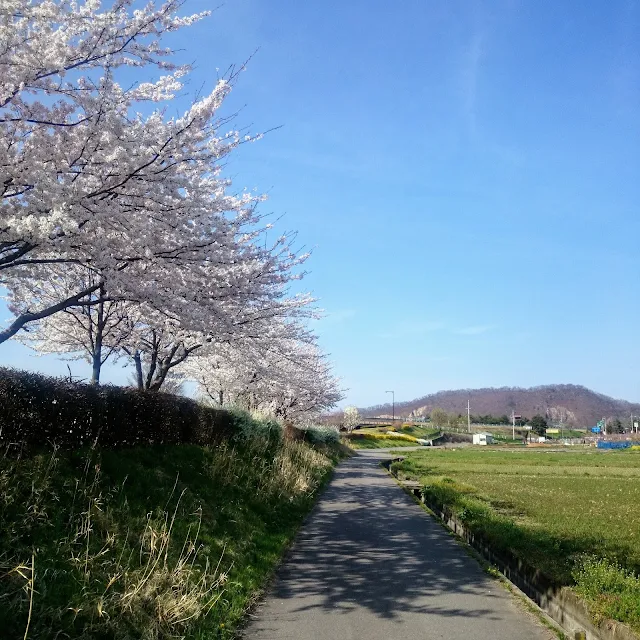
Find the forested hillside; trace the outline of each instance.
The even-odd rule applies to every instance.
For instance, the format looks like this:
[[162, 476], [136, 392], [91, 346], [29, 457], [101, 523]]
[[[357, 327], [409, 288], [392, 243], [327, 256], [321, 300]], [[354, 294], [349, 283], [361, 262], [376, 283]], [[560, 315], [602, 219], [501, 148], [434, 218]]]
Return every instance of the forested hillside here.
[[[421, 397], [411, 401], [395, 403], [395, 413], [404, 417], [428, 415], [433, 408], [438, 407], [448, 412], [457, 412], [466, 415], [468, 399], [472, 415], [510, 415], [512, 411], [529, 418], [536, 414], [540, 414], [554, 421], [562, 420], [566, 424], [577, 426], [590, 426], [603, 417], [616, 417], [629, 420], [631, 413], [640, 414], [640, 404], [619, 400], [597, 393], [579, 385], [560, 384], [534, 387], [529, 389], [513, 387], [470, 389], [443, 391]], [[391, 414], [392, 408], [391, 404], [360, 409], [361, 416], [370, 416]]]

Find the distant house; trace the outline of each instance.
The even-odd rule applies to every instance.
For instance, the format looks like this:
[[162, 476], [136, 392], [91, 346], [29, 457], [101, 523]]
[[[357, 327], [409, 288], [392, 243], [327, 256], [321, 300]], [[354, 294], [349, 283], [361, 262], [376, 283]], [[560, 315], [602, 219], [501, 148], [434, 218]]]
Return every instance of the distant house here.
[[483, 433], [477, 433], [473, 435], [473, 445], [482, 445], [493, 444], [493, 437], [491, 434]]

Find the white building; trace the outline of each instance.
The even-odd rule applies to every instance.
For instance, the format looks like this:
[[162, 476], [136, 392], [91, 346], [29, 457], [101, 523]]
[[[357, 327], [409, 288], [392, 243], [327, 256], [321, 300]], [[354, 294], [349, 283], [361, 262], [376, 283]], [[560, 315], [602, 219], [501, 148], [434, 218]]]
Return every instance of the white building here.
[[482, 445], [493, 444], [493, 438], [491, 434], [483, 433], [473, 434], [473, 445]]

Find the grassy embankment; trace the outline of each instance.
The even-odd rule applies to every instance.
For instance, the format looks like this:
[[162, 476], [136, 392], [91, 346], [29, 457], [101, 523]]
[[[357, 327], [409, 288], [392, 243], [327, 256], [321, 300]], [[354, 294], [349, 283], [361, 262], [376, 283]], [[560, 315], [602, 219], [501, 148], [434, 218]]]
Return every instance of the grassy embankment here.
[[587, 600], [594, 619], [611, 618], [625, 622], [640, 632], [640, 515], [640, 452], [601, 452], [591, 449], [578, 452], [463, 450], [409, 451], [404, 461], [393, 463], [393, 469], [400, 477], [420, 480], [429, 501], [448, 508], [472, 531], [483, 537], [496, 549], [509, 550], [529, 565], [539, 569], [559, 584], [572, 586]]
[[0, 635], [8, 640], [26, 637], [41, 640], [59, 638], [144, 639], [179, 638], [210, 640], [232, 637], [245, 612], [273, 570], [284, 549], [310, 509], [319, 488], [326, 482], [339, 455], [338, 448], [292, 441], [254, 439], [210, 448], [184, 444], [114, 450], [47, 453], [17, 460], [0, 459]]
[[403, 426], [400, 430], [386, 427], [381, 427], [365, 428], [354, 431], [344, 437], [343, 442], [348, 446], [354, 449], [367, 449], [390, 448], [416, 446], [420, 444], [416, 439], [431, 439], [440, 432], [436, 429], [417, 426]]
[[547, 439], [554, 440], [575, 439], [588, 437], [594, 435], [586, 430], [568, 429], [563, 429], [557, 434], [547, 434], [546, 437]]

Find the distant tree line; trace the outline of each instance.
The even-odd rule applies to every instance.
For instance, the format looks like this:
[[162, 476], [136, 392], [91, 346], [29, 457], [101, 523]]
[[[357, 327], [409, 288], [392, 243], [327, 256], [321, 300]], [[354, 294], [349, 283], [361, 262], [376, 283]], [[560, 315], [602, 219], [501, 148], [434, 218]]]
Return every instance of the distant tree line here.
[[[429, 421], [434, 425], [440, 427], [459, 427], [465, 425], [467, 421], [467, 416], [460, 413], [449, 413], [440, 408], [436, 407], [430, 412]], [[531, 432], [541, 436], [544, 436], [549, 425], [547, 420], [544, 416], [537, 414], [530, 419], [523, 416], [515, 421], [515, 426], [521, 428], [525, 426], [531, 426]], [[471, 415], [470, 417], [472, 423], [477, 424], [497, 426], [502, 425], [512, 425], [512, 420], [508, 415], [494, 416], [490, 414], [484, 415]], [[607, 420], [607, 433], [612, 434], [620, 434], [625, 433], [625, 427], [619, 418], [611, 418]]]
[[[619, 418], [615, 418], [607, 421], [607, 432], [613, 434], [620, 434], [625, 433], [625, 429], [622, 423]], [[631, 424], [631, 429], [633, 426]]]

